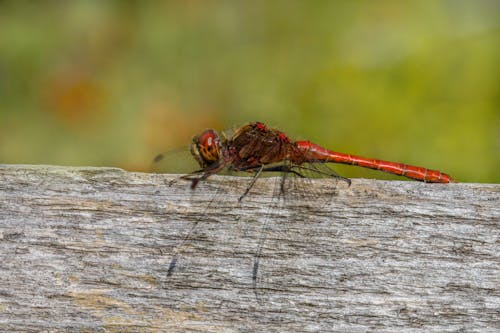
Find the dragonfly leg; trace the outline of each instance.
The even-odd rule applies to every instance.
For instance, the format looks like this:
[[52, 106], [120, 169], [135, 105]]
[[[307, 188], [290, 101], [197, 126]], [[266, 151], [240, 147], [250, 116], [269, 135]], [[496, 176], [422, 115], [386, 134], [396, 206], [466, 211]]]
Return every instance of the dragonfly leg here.
[[191, 181], [191, 189], [195, 189], [200, 180], [204, 180], [210, 176], [210, 174], [202, 173], [198, 171], [193, 172], [193, 173], [179, 177], [182, 179]]
[[257, 179], [261, 174], [261, 173], [264, 169], [264, 166], [262, 166], [258, 168], [255, 174], [252, 179], [251, 183], [247, 187], [244, 193], [239, 197], [238, 201], [241, 202], [242, 200], [248, 193], [254, 185]]
[[216, 174], [217, 173], [225, 167], [225, 163], [214, 163], [208, 167], [200, 170], [195, 171], [191, 173], [180, 177], [182, 179], [188, 180], [192, 182], [191, 185], [191, 189], [195, 189], [198, 183], [205, 180], [212, 175]]
[[263, 172], [280, 172], [284, 173], [284, 177], [282, 179], [280, 189], [282, 194], [284, 194], [285, 177], [287, 173], [292, 173], [302, 178], [307, 178], [299, 172], [295, 170], [293, 170], [293, 166], [284, 164], [282, 165], [277, 165], [265, 167], [263, 165], [259, 166], [261, 167], [238, 170], [241, 171], [255, 172], [255, 174], [250, 185], [246, 188], [245, 192], [241, 195], [238, 201], [241, 201], [248, 193], [254, 185], [257, 179], [261, 174]]

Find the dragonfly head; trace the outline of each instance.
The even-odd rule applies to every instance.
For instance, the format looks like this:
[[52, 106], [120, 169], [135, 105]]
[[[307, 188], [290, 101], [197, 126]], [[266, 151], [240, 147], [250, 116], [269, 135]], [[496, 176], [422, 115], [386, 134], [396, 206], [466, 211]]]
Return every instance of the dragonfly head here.
[[221, 148], [220, 139], [218, 134], [215, 130], [211, 129], [206, 129], [203, 133], [199, 135], [194, 137], [191, 146], [191, 153], [196, 160], [199, 164], [201, 168], [205, 168], [220, 160], [221, 156]]

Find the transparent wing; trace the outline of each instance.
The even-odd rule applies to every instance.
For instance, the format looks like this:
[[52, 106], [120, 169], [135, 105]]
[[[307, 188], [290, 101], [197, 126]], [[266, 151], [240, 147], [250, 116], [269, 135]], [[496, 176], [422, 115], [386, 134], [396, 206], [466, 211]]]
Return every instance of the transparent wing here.
[[[264, 172], [262, 177], [273, 176], [280, 176], [279, 188], [279, 192], [285, 203], [292, 202], [295, 204], [300, 203], [308, 205], [322, 205], [331, 200], [333, 196], [337, 195], [340, 186], [347, 187], [350, 185], [350, 180], [339, 175], [327, 165], [322, 163], [306, 163], [298, 165], [285, 161], [277, 165], [268, 167], [267, 170], [274, 169], [276, 172]], [[322, 182], [321, 179], [328, 180]]]
[[199, 166], [197, 162], [192, 156], [188, 148], [178, 148], [180, 149], [171, 150], [167, 152], [159, 154], [152, 160], [151, 165], [151, 171], [155, 173], [184, 174], [188, 174], [199, 169]]

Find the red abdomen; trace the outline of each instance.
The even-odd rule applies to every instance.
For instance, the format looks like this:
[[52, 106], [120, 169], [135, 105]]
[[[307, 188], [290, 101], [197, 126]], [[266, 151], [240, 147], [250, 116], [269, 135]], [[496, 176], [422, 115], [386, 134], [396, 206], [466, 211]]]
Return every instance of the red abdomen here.
[[455, 182], [450, 176], [437, 170], [433, 170], [422, 167], [387, 161], [362, 157], [353, 155], [334, 152], [317, 145], [308, 141], [298, 141], [294, 143], [298, 149], [303, 152], [306, 162], [321, 162], [325, 163], [329, 162], [347, 164], [383, 171], [394, 174], [403, 176], [420, 181], [436, 183], [444, 183]]

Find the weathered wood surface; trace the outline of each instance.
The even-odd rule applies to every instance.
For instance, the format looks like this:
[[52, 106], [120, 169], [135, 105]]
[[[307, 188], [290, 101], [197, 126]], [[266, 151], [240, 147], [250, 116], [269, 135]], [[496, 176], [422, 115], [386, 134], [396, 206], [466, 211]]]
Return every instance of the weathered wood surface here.
[[[283, 332], [293, 331], [308, 332], [500, 332], [500, 185], [476, 184], [455, 184], [443, 185], [401, 181], [353, 180], [351, 187], [331, 180], [317, 180], [295, 184], [312, 189], [304, 197], [288, 191], [285, 203], [271, 199], [276, 179], [261, 179], [240, 204], [238, 198], [248, 184], [248, 178], [215, 177], [192, 192], [185, 181], [170, 182], [175, 176], [127, 172], [108, 168], [73, 168], [46, 166], [0, 165], [0, 331], [34, 331]], [[255, 290], [252, 281], [253, 265], [261, 240], [262, 244]], [[168, 270], [175, 252], [179, 255], [174, 269], [169, 276]], [[197, 221], [197, 226], [180, 248], [182, 240]]]

